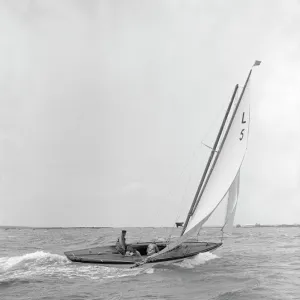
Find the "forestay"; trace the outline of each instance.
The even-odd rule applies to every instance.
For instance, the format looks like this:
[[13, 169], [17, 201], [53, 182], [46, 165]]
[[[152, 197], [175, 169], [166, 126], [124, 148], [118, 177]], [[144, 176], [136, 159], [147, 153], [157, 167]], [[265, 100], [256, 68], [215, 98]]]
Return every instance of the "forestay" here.
[[199, 230], [203, 224], [201, 224], [216, 208], [228, 191], [239, 171], [244, 158], [247, 147], [250, 117], [249, 102], [249, 85], [245, 90], [239, 106], [237, 109], [230, 128], [229, 129], [227, 137], [223, 142], [223, 146], [220, 150], [219, 156], [211, 173], [211, 175], [203, 192], [202, 197], [186, 229], [184, 236], [189, 236]]

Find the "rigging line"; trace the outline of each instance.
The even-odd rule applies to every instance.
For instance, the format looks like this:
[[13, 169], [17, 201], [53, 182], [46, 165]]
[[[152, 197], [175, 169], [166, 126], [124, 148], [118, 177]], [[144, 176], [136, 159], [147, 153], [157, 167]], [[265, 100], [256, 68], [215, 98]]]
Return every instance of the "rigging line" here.
[[225, 102], [224, 100], [222, 106], [217, 113], [215, 113], [213, 117], [214, 118], [210, 123], [209, 121], [210, 125], [208, 125], [208, 129], [206, 130], [202, 139], [202, 141], [209, 140], [211, 134], [213, 134], [215, 137], [216, 132], [220, 127], [220, 123], [222, 119], [223, 116], [225, 115], [227, 107], [228, 107], [228, 100], [230, 100], [226, 98]]
[[221, 237], [221, 242], [223, 242], [224, 236], [223, 226], [221, 229], [222, 234]]
[[[189, 174], [187, 182], [186, 182], [184, 191], [180, 202], [178, 206], [178, 213], [173, 223], [174, 224], [178, 221], [181, 214], [182, 209], [182, 205], [184, 202], [186, 198], [187, 190], [191, 181], [192, 176], [192, 172], [189, 172]], [[212, 150], [212, 148], [204, 143], [202, 140], [197, 147], [197, 149], [193, 151], [193, 153], [192, 157], [190, 161], [195, 161], [196, 159], [196, 155], [198, 152], [198, 150], [199, 146], [203, 145], [207, 147]], [[176, 228], [175, 225], [170, 229], [170, 233], [169, 235], [171, 238], [171, 236]], [[218, 151], [218, 150], [214, 150], [216, 154]], [[187, 165], [189, 164], [188, 162]], [[180, 210], [180, 213], [179, 211]]]
[[[167, 230], [167, 235], [166, 233], [167, 239], [167, 243], [170, 239], [172, 234], [175, 227], [175, 224], [179, 217], [179, 212], [178, 213], [175, 219], [170, 228], [170, 229]], [[191, 162], [191, 158], [190, 161], [187, 162], [177, 177], [176, 175], [177, 179], [174, 181], [179, 181], [182, 176], [183, 176], [185, 169], [187, 169], [188, 166]], [[169, 189], [169, 191], [167, 193], [166, 199], [167, 199], [171, 200], [174, 195], [174, 191], [173, 189]], [[180, 210], [178, 208], [177, 210], [178, 212]], [[182, 201], [183, 200], [181, 200], [180, 205]]]
[[[230, 113], [230, 108], [234, 103], [235, 95], [238, 91], [238, 85], [236, 85], [228, 107], [224, 118], [223, 119], [221, 127], [222, 128], [225, 124], [227, 122], [228, 116]], [[221, 137], [222, 133], [223, 132], [219, 130], [219, 132], [215, 143], [213, 148], [207, 145], [203, 142], [203, 140], [202, 139], [201, 144], [205, 146], [211, 150], [211, 153], [212, 157], [213, 157], [215, 153], [218, 153], [217, 146], [217, 140]], [[221, 119], [219, 117], [224, 110], [225, 105], [225, 103], [220, 111], [217, 115], [218, 118], [215, 119], [204, 137], [205, 140], [214, 125], [215, 127], [216, 119]], [[184, 199], [183, 197], [180, 203], [180, 208]], [[179, 216], [177, 216], [174, 223], [177, 221]], [[190, 178], [189, 177], [188, 183], [190, 182]], [[194, 158], [195, 154], [195, 152], [193, 155]], [[186, 192], [186, 190], [184, 193], [185, 196]], [[184, 226], [186, 223], [185, 221]], [[173, 229], [172, 227], [171, 231]]]
[[202, 141], [202, 144], [211, 150], [215, 152], [218, 152], [218, 150], [215, 150], [211, 147], [207, 145]]
[[199, 242], [200, 229], [199, 228], [197, 235], [197, 241]]
[[197, 240], [198, 240], [200, 233], [200, 232], [202, 228], [199, 228], [198, 232], [197, 233]]
[[[180, 214], [179, 210], [181, 210], [181, 207], [184, 202], [189, 184], [190, 184], [192, 175], [190, 171], [189, 174], [188, 179], [185, 185], [185, 190], [184, 188], [183, 194], [181, 198], [181, 200], [178, 206], [179, 206], [178, 209], [178, 213], [175, 220], [174, 224], [179, 220]], [[195, 152], [193, 156], [195, 157]], [[174, 227], [175, 229], [175, 226]]]
[[[181, 197], [181, 201], [177, 204], [177, 214], [167, 236], [168, 236], [168, 239], [171, 239], [171, 235], [173, 234], [175, 228], [175, 224], [177, 220], [178, 221], [181, 214], [183, 204], [186, 198], [187, 190], [189, 185], [191, 181], [192, 176], [192, 172], [190, 170], [188, 177], [188, 179], [185, 185], [185, 187], [183, 193]], [[192, 164], [191, 163], [195, 161], [196, 154], [198, 153], [202, 143], [201, 140], [196, 146], [196, 148], [192, 153], [191, 157], [190, 158], [185, 165], [182, 170], [178, 177], [178, 180], [183, 177], [184, 172], [188, 169], [191, 169], [188, 167]], [[171, 192], [169, 192], [169, 197], [168, 195], [169, 200], [171, 198], [173, 193]]]
[[246, 80], [246, 82], [239, 99], [236, 105], [229, 123], [226, 129], [224, 137], [220, 145], [219, 151], [217, 154], [212, 166], [211, 167], [206, 179], [203, 185], [203, 188], [199, 194], [199, 196], [194, 204], [193, 210], [191, 211], [191, 215], [194, 213], [200, 201], [207, 184], [210, 177], [218, 160], [218, 159], [220, 152], [222, 149], [225, 142], [230, 129], [234, 119], [237, 111], [242, 99], [249, 80], [252, 72], [252, 69], [251, 69]]
[[[209, 139], [209, 135], [212, 131], [215, 135], [216, 130], [221, 127], [220, 122], [223, 116], [225, 115], [226, 111], [226, 106], [228, 102], [228, 98], [223, 104], [222, 107], [218, 113], [217, 112], [216, 117], [212, 122], [212, 123], [202, 139], [202, 143], [204, 144], [204, 142], [208, 137]], [[239, 98], [239, 91], [241, 87], [242, 86], [238, 86], [238, 90], [236, 92], [236, 96], [234, 99], [234, 100]], [[225, 128], [227, 124], [233, 109], [231, 109], [231, 110], [226, 121]], [[233, 101], [232, 108], [236, 105], [236, 101]], [[213, 148], [208, 146], [209, 149]]]
[[[198, 153], [199, 149], [201, 146], [202, 142], [201, 141], [196, 144], [196, 149], [192, 152], [192, 156], [188, 159], [182, 170], [175, 178], [175, 182], [180, 180], [183, 176], [183, 175], [188, 168], [195, 159], [196, 154]], [[188, 181], [186, 185], [185, 190], [182, 197], [180, 203], [176, 206], [178, 206], [177, 210], [178, 212], [176, 217], [170, 229], [169, 230], [169, 234], [167, 234], [168, 238], [172, 235], [173, 231], [175, 228], [175, 224], [178, 219], [180, 215], [180, 209], [184, 200], [187, 189], [187, 187], [191, 180], [191, 172], [189, 172], [189, 174]], [[171, 200], [174, 194], [174, 189], [169, 189], [169, 193], [168, 191], [167, 194], [166, 198]]]
[[185, 221], [183, 229], [181, 233], [181, 237], [183, 235], [186, 229], [191, 216], [192, 216], [199, 202], [199, 195], [202, 195], [203, 192], [203, 188], [202, 190], [203, 184], [208, 181], [206, 180], [205, 182], [206, 175], [210, 168], [212, 160], [216, 161], [217, 158], [219, 154], [218, 152], [215, 158], [214, 157], [215, 152], [214, 151], [217, 147], [219, 143], [223, 130], [229, 114], [231, 110], [232, 105], [235, 98], [236, 93], [238, 89], [238, 83], [235, 87], [233, 94], [230, 101], [226, 112], [217, 136], [213, 146], [213, 150], [212, 150], [203, 173], [199, 184], [196, 192], [191, 206]]

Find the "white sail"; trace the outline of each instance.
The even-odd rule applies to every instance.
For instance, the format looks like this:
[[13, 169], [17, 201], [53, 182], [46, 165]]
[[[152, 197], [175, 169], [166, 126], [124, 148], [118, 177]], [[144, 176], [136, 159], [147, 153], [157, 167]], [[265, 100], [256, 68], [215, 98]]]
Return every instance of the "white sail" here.
[[249, 130], [250, 115], [249, 104], [249, 85], [245, 91], [242, 99], [232, 123], [225, 141], [205, 189], [201, 199], [185, 231], [185, 235], [190, 235], [198, 231], [201, 227], [198, 226], [214, 211], [228, 191], [238, 173], [244, 158], [247, 147], [247, 143]]
[[[154, 255], [149, 260], [154, 261], [160, 257], [160, 255], [170, 251], [184, 242], [191, 236], [197, 234], [201, 228], [222, 201], [222, 200], [227, 199], [228, 192], [238, 174], [246, 152], [248, 139], [250, 118], [249, 95], [249, 85], [247, 85], [243, 94], [239, 106], [235, 108], [236, 112], [231, 124], [227, 125], [228, 134], [223, 140], [223, 145], [221, 144], [220, 152], [211, 170], [211, 174], [207, 179], [207, 183], [203, 191], [203, 194], [197, 207], [190, 219], [185, 232], [177, 241], [169, 245], [165, 249]], [[250, 71], [248, 79], [250, 78], [251, 73]]]
[[239, 192], [239, 190], [240, 172], [238, 172], [235, 179], [232, 184], [227, 194], [227, 205], [223, 228], [222, 229], [224, 233], [231, 234], [232, 232], [233, 224], [236, 210]]

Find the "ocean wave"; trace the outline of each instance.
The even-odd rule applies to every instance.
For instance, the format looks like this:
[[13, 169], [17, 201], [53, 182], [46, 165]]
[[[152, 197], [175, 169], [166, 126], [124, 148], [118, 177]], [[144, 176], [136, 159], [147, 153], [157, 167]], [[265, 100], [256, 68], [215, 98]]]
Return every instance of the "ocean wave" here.
[[239, 299], [244, 295], [248, 293], [250, 294], [253, 289], [257, 289], [260, 285], [260, 281], [256, 279], [252, 280], [250, 280], [245, 283], [244, 284], [242, 287], [237, 288], [233, 288], [233, 289], [229, 291], [225, 291], [220, 293], [216, 296], [212, 298], [209, 299], [214, 300], [222, 300], [235, 299]]
[[8, 277], [9, 278], [1, 279], [0, 277], [0, 288], [7, 288], [15, 285], [26, 284], [24, 285], [35, 282], [39, 282], [40, 283], [44, 281], [40, 280], [35, 280], [22, 278], [18, 278]]
[[56, 265], [69, 263], [66, 257], [56, 254], [54, 254], [42, 251], [38, 251], [36, 252], [30, 253], [19, 256], [9, 257], [4, 257], [0, 258], [0, 271], [6, 271], [10, 269], [16, 268], [20, 269], [21, 268], [29, 268], [36, 265], [50, 265], [48, 264]]

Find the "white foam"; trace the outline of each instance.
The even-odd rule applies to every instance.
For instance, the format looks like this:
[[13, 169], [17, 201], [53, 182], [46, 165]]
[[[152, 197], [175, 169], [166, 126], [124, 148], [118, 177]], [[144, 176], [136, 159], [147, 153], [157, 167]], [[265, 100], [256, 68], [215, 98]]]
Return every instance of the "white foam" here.
[[154, 273], [154, 269], [152, 268], [150, 268], [146, 270], [145, 269], [144, 273], [149, 274], [153, 274]]
[[191, 258], [187, 258], [182, 261], [182, 262], [176, 263], [174, 264], [183, 268], [193, 268], [196, 266], [204, 264], [208, 261], [218, 258], [218, 256], [214, 254], [209, 252], [204, 252], [206, 253], [201, 253]]
[[130, 276], [135, 276], [142, 272], [142, 269], [122, 269], [95, 265], [75, 264], [68, 261], [66, 257], [63, 256], [42, 251], [37, 251], [37, 252], [25, 254], [20, 256], [8, 257], [4, 257], [0, 258], [0, 281], [3, 280], [19, 278], [32, 278], [42, 276], [54, 276], [72, 278], [82, 278], [94, 280], [102, 280]]
[[6, 271], [19, 265], [23, 266], [28, 267], [28, 265], [37, 265], [49, 263], [54, 264], [65, 264], [69, 261], [65, 257], [57, 254], [52, 254], [47, 252], [41, 251], [37, 251], [37, 252], [25, 254], [21, 256], [8, 257], [4, 257], [0, 258], [0, 270], [5, 271]]

